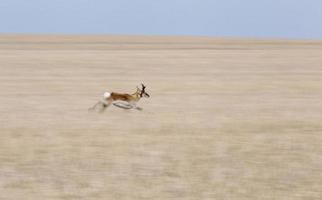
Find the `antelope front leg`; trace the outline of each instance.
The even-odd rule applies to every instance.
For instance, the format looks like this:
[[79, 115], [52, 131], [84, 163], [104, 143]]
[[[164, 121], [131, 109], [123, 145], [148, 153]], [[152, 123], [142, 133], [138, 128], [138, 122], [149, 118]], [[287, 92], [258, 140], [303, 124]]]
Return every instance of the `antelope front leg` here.
[[136, 103], [131, 103], [132, 108], [139, 110], [139, 111], [144, 110], [142, 108], [137, 106]]

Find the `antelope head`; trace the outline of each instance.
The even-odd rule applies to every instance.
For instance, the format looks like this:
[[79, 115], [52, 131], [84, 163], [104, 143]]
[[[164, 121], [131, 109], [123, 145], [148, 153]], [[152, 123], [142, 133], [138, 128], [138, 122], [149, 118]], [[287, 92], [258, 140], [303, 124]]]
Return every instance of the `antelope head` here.
[[150, 96], [145, 90], [146, 87], [143, 83], [141, 84], [142, 88], [140, 91], [140, 94], [139, 94], [141, 98], [144, 97], [149, 98]]

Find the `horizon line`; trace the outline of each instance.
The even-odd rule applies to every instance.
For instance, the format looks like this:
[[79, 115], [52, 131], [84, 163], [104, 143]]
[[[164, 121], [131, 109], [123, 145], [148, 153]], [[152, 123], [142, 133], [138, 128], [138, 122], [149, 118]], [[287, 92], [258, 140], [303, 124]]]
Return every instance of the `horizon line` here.
[[104, 33], [39, 33], [41, 32], [35, 33], [28, 32], [26, 33], [19, 33], [11, 32], [13, 33], [0, 32], [0, 37], [7, 36], [45, 36], [62, 37], [66, 36], [85, 37], [136, 37], [149, 37], [147, 38], [159, 37], [172, 38], [170, 37], [187, 38], [198, 38], [222, 40], [255, 40], [261, 41], [265, 40], [282, 41], [318, 41], [322, 42], [322, 38], [307, 38], [279, 37], [273, 37], [251, 36], [225, 36], [207, 35], [203, 35], [181, 34], [126, 34]]

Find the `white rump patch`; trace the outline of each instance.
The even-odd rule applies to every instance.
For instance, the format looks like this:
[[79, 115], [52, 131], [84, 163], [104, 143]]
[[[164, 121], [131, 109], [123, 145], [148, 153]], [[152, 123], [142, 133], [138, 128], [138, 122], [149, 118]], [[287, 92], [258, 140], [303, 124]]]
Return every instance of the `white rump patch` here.
[[111, 95], [112, 94], [108, 92], [104, 92], [103, 97], [105, 99], [109, 98]]

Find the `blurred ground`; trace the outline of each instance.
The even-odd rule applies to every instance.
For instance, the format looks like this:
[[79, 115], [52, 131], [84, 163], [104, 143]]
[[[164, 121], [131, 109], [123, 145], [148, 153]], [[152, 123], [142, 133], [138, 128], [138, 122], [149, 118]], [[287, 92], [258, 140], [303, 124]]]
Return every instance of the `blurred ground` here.
[[[229, 40], [225, 39], [179, 37], [57, 36], [8, 36], [2, 35], [0, 42], [0, 199], [8, 200], [95, 199], [181, 199], [185, 200], [206, 199], [244, 200], [253, 199], [322, 199], [322, 42], [312, 41]], [[126, 92], [131, 93], [141, 82], [145, 83], [152, 98], [140, 100], [139, 104], [144, 110], [123, 110], [112, 106], [102, 114], [88, 113], [87, 109], [99, 99], [104, 91]]]

